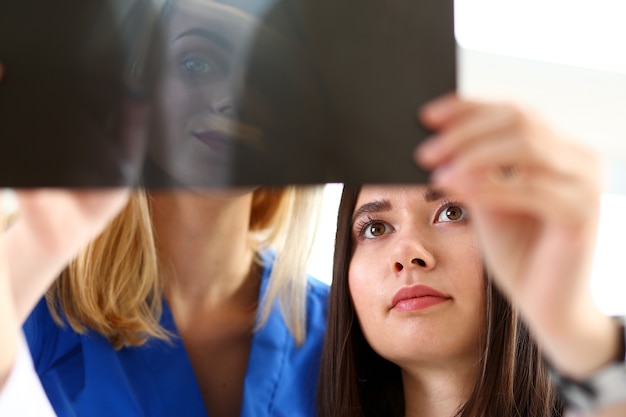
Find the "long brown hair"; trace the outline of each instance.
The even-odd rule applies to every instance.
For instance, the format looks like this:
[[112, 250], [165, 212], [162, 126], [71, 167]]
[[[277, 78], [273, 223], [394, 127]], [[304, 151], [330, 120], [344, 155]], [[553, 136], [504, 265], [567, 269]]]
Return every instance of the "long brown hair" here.
[[[351, 226], [352, 218], [360, 188], [345, 186], [339, 208], [327, 332], [322, 356], [318, 397], [318, 410], [322, 417], [404, 417], [404, 397], [400, 368], [375, 353], [364, 338], [350, 295], [348, 284], [348, 271], [352, 255]], [[468, 400], [457, 413], [457, 417], [557, 417], [563, 414], [563, 405], [556, 389], [551, 382], [546, 366], [535, 343], [516, 312], [493, 284], [485, 272], [486, 291], [485, 328], [482, 337], [482, 354], [480, 359], [478, 377]]]

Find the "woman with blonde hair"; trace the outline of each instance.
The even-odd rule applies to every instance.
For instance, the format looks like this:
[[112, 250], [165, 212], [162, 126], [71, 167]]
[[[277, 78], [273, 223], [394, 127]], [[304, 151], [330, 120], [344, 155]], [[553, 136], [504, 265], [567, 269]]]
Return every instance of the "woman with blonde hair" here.
[[270, 415], [291, 410], [304, 415], [315, 415], [313, 400], [325, 321], [327, 288], [319, 282], [305, 277], [306, 255], [310, 242], [311, 217], [316, 208], [317, 189], [261, 189], [245, 193], [181, 191], [133, 192], [127, 206], [105, 231], [73, 261], [27, 319], [24, 328], [38, 374], [58, 415], [77, 415], [145, 413], [152, 415]]
[[[202, 187], [211, 180], [228, 176], [231, 151], [244, 139], [238, 134], [252, 131], [261, 141], [265, 124], [236, 102], [234, 86], [240, 70], [243, 42], [239, 33], [248, 29], [251, 19], [236, 8], [209, 1], [184, 0], [168, 2], [154, 1], [165, 8], [160, 15], [164, 47], [163, 78], [156, 98], [165, 112], [163, 133], [148, 151], [152, 170], [168, 180], [166, 188], [133, 191], [125, 208], [67, 267], [30, 314], [23, 327], [38, 375], [58, 416], [136, 415], [165, 416], [179, 415], [210, 416], [316, 415], [314, 397], [326, 315], [327, 286], [307, 276], [305, 269], [321, 195], [321, 187], [246, 188], [216, 189]], [[35, 277], [52, 277], [62, 265], [36, 260], [29, 263], [17, 245], [10, 245], [11, 271], [20, 319], [26, 315], [46, 288]], [[72, 227], [77, 218], [67, 218], [65, 231], [54, 230], [47, 235], [61, 239], [60, 252], [69, 253], [62, 239], [86, 233], [82, 226]], [[18, 236], [19, 218], [7, 237]], [[90, 205], [84, 216], [100, 209]]]

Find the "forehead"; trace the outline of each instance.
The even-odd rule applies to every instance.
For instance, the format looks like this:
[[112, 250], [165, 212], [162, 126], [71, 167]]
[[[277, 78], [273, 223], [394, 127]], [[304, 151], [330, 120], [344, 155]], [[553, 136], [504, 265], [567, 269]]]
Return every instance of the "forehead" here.
[[181, 0], [173, 3], [171, 11], [169, 29], [169, 37], [171, 42], [184, 31], [193, 28], [202, 29], [226, 38], [233, 42], [240, 42], [246, 40], [257, 21], [251, 16], [236, 8], [211, 1], [201, 0]]

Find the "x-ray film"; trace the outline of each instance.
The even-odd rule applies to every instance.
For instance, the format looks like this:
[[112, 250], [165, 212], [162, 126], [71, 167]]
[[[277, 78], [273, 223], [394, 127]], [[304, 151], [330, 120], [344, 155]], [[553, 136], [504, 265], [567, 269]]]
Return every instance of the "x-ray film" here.
[[415, 113], [424, 102], [456, 88], [456, 66], [452, 0], [80, 0], [3, 0], [0, 6], [0, 58], [6, 74], [0, 85], [0, 187], [70, 186], [79, 187], [127, 185], [157, 187], [238, 186], [338, 182], [356, 183], [425, 182], [428, 174], [418, 169], [412, 161], [412, 149], [429, 134], [419, 123]]

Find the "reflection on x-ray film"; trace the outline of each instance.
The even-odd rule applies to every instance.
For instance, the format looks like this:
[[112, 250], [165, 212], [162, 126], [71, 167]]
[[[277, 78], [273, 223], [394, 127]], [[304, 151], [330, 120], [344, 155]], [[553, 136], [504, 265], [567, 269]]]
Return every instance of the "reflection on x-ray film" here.
[[214, 186], [337, 182], [421, 182], [427, 176], [412, 163], [410, 150], [429, 133], [416, 122], [416, 111], [423, 102], [455, 89], [456, 77], [452, 0], [392, 0], [383, 4], [376, 0], [133, 0], [99, 0], [39, 2], [32, 0], [5, 0], [0, 18], [0, 47], [8, 75], [0, 85], [0, 137], [0, 186], [71, 186], [142, 185], [150, 187], [176, 186]]

